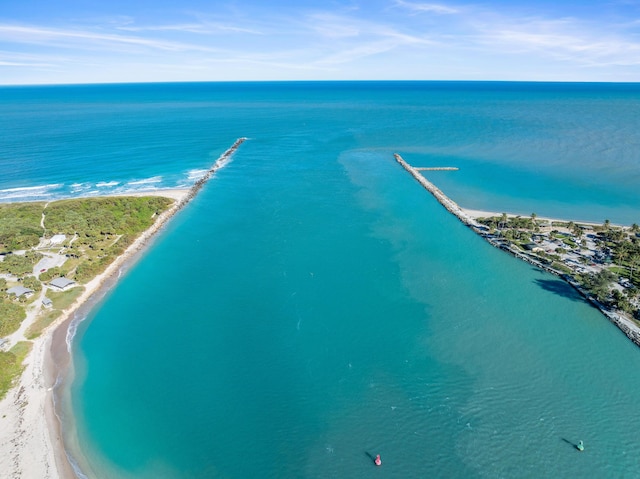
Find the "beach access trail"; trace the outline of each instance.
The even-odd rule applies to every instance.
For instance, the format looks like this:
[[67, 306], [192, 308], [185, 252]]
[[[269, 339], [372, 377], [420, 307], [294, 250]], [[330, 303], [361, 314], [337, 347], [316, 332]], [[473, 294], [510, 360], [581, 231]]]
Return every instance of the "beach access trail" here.
[[[157, 190], [124, 194], [126, 196], [163, 196], [176, 200], [170, 208], [157, 217], [153, 225], [141, 235], [99, 275], [84, 285], [85, 290], [68, 309], [33, 342], [32, 349], [24, 362], [25, 368], [17, 383], [0, 402], [0, 479], [75, 479], [76, 475], [71, 466], [62, 440], [61, 425], [54, 407], [54, 393], [64, 372], [57, 369], [61, 363], [58, 358], [62, 354], [67, 356], [65, 364], [69, 363], [69, 352], [66, 340], [67, 330], [79, 308], [114, 284], [124, 268], [130, 267], [148, 247], [153, 236], [182, 208], [194, 197], [217, 170], [223, 167], [246, 138], [239, 138], [221, 155], [207, 172], [188, 189]], [[28, 328], [26, 323], [21, 331]], [[12, 341], [20, 339], [13, 336]]]

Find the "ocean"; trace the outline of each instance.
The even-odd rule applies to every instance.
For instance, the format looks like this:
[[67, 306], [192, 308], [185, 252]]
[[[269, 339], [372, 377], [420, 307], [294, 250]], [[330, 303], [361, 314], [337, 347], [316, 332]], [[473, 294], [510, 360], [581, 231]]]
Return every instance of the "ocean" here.
[[[63, 86], [0, 88], [0, 201], [39, 200], [189, 186], [239, 137], [249, 138], [186, 208], [173, 218], [142, 257], [80, 322], [72, 344], [74, 379], [65, 381], [63, 432], [83, 475], [99, 478], [210, 478], [637, 477], [640, 419], [633, 409], [640, 386], [640, 350], [562, 281], [491, 247], [447, 212], [393, 160], [397, 151], [413, 166], [457, 166], [460, 171], [433, 171], [426, 176], [464, 208], [629, 225], [640, 221], [640, 84], [456, 82], [258, 82]], [[383, 466], [376, 469], [371, 459], [381, 453]], [[573, 447], [581, 439], [586, 445], [582, 454]]]

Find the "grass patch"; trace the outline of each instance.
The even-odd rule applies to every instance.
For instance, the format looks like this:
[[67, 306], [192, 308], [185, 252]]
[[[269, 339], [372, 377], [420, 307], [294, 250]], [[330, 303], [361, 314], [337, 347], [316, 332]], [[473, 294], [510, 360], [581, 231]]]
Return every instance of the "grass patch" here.
[[20, 326], [21, 322], [25, 319], [26, 315], [25, 309], [11, 300], [0, 300], [0, 337], [4, 337], [16, 331]]
[[571, 269], [562, 263], [557, 261], [554, 261], [551, 265], [551, 267], [557, 270], [567, 274], [572, 274], [573, 272]]
[[30, 340], [32, 340], [40, 336], [43, 330], [47, 327], [61, 315], [63, 311], [57, 310], [48, 310], [45, 314], [41, 314], [31, 326], [30, 325], [25, 333], [25, 337]]
[[32, 343], [27, 341], [23, 341], [16, 344], [10, 351], [4, 352], [0, 352], [0, 399], [2, 399], [15, 383], [16, 379], [19, 377], [23, 370], [22, 363], [30, 351], [31, 351]]
[[627, 268], [619, 266], [612, 266], [607, 269], [619, 276], [629, 277], [630, 276], [629, 271]]
[[63, 310], [67, 308], [84, 292], [85, 288], [80, 286], [61, 292], [48, 292], [47, 297], [52, 300], [53, 304], [53, 308], [59, 310]]

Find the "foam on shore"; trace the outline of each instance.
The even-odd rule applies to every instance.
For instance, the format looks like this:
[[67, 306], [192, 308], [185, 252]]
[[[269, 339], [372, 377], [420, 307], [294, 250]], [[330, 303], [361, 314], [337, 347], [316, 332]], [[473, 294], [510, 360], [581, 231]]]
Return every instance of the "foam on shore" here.
[[87, 314], [78, 314], [82, 307], [90, 309], [117, 281], [125, 270], [137, 261], [150, 244], [152, 239], [177, 212], [187, 204], [219, 169], [228, 164], [233, 154], [247, 138], [240, 138], [222, 154], [205, 174], [188, 189], [158, 190], [151, 192], [137, 192], [136, 196], [154, 194], [175, 199], [174, 205], [161, 214], [150, 228], [143, 233], [117, 258], [99, 275], [85, 285], [85, 291], [42, 335], [33, 342], [33, 348], [25, 361], [25, 369], [17, 384], [0, 403], [0, 416], [2, 420], [0, 431], [0, 470], [9, 477], [36, 477], [46, 479], [68, 479], [85, 477], [81, 469], [82, 458], [73, 457], [65, 447], [60, 419], [63, 415], [61, 397], [61, 386], [73, 375], [70, 353], [73, 339], [79, 323], [86, 318]]

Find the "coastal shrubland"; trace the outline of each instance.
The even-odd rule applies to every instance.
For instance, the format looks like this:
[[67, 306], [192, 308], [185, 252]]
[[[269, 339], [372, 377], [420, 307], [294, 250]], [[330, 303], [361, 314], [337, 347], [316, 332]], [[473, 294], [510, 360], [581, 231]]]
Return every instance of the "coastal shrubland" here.
[[81, 238], [87, 238], [85, 245], [91, 245], [106, 238], [104, 236], [131, 234], [135, 236], [152, 225], [154, 216], [165, 210], [174, 202], [170, 199], [162, 197], [106, 197], [104, 198], [76, 199], [58, 201], [50, 204], [46, 211], [46, 226], [48, 230], [57, 233], [71, 235], [77, 234]]
[[27, 251], [24, 255], [18, 254], [9, 254], [5, 255], [4, 261], [0, 262], [0, 273], [5, 273], [20, 277], [32, 273], [34, 265], [37, 263], [42, 256], [41, 254], [33, 251]]
[[47, 311], [43, 311], [29, 327], [25, 333], [25, 337], [30, 340], [32, 340], [40, 336], [43, 330], [59, 317], [61, 316], [62, 312], [61, 310], [54, 309]]
[[[35, 320], [27, 332], [27, 338], [35, 338], [82, 294], [85, 288], [81, 285], [63, 292], [52, 291], [46, 283], [57, 277], [64, 276], [82, 285], [103, 272], [138, 237], [154, 223], [158, 215], [166, 210], [174, 203], [173, 199], [155, 196], [143, 197], [120, 197], [73, 199], [50, 202], [4, 204], [0, 205], [0, 251], [3, 255], [0, 262], [0, 274], [8, 275], [0, 279], [0, 339], [16, 331], [26, 316], [26, 308], [36, 308]], [[0, 351], [0, 396], [3, 396], [21, 370], [22, 350], [14, 351]], [[38, 300], [38, 295], [16, 297], [5, 294], [8, 287], [20, 285], [38, 292], [47, 287], [46, 297], [52, 300], [51, 308], [44, 309]], [[34, 273], [34, 266], [45, 256], [62, 259], [63, 264]], [[64, 235], [64, 239], [54, 243], [50, 240], [55, 235]]]
[[25, 250], [35, 247], [43, 234], [43, 230], [40, 224], [44, 203], [36, 203], [6, 204], [0, 204], [0, 253], [4, 253], [19, 250]]
[[21, 373], [23, 368], [22, 363], [30, 351], [33, 344], [27, 341], [21, 341], [14, 346], [10, 351], [0, 351], [0, 399], [2, 399]]
[[0, 302], [0, 338], [8, 335], [19, 329], [21, 322], [26, 318], [26, 312], [24, 308], [12, 301], [7, 299], [2, 299]]

